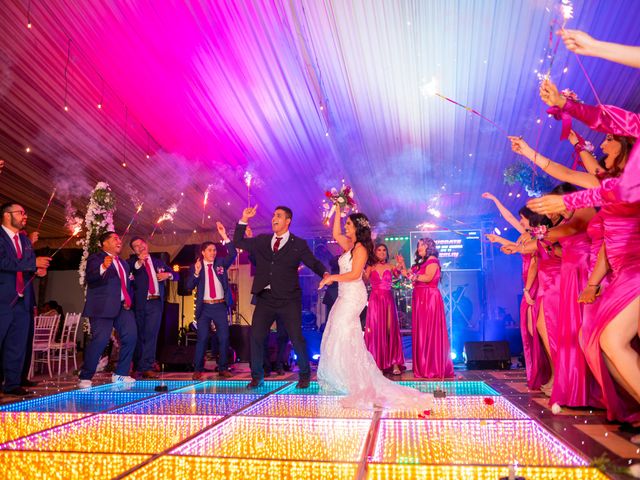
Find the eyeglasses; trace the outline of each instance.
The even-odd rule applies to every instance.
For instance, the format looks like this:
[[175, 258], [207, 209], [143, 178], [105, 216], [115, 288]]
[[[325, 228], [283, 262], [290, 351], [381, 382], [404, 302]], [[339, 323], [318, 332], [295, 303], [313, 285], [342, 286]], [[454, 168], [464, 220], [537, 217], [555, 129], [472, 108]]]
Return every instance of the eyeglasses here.
[[27, 213], [23, 210], [16, 210], [12, 211], [9, 211], [4, 213], [8, 213], [12, 214], [15, 213], [19, 213], [23, 216], [27, 216]]

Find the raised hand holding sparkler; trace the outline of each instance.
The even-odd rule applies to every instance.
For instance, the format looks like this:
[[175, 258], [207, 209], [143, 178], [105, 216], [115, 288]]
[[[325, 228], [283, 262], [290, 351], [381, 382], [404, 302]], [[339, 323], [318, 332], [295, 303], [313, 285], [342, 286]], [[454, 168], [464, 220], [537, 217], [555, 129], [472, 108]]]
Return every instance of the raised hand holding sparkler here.
[[39, 221], [36, 231], [40, 232], [40, 228], [45, 217], [52, 202], [56, 192], [56, 188], [54, 188], [50, 196], [45, 209]]
[[248, 223], [249, 219], [255, 217], [255, 216], [257, 212], [258, 205], [253, 206], [255, 207], [248, 207], [244, 209], [242, 214], [241, 221], [242, 222], [244, 223]]

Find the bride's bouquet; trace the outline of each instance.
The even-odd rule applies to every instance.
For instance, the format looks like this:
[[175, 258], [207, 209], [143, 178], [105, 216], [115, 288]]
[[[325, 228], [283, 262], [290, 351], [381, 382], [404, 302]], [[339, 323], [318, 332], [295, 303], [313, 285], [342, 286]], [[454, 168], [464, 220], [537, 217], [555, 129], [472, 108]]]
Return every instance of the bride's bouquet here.
[[326, 199], [323, 202], [323, 224], [328, 225], [330, 219], [336, 210], [336, 206], [340, 206], [341, 210], [341, 216], [344, 217], [349, 214], [350, 210], [355, 208], [356, 204], [354, 200], [354, 194], [352, 188], [344, 183], [339, 191], [335, 188], [325, 192]]

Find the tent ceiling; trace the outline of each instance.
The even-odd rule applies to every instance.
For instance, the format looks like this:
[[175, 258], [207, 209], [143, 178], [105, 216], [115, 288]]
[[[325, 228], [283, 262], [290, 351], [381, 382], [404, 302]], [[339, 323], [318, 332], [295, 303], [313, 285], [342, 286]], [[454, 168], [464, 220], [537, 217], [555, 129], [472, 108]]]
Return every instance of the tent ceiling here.
[[[524, 189], [504, 186], [502, 172], [515, 158], [500, 130], [448, 102], [421, 96], [421, 87], [436, 76], [442, 93], [475, 108], [507, 130], [522, 135], [548, 155], [570, 164], [570, 146], [558, 144], [559, 124], [547, 119], [537, 95], [537, 74], [547, 43], [555, 2], [543, 0], [328, 1], [216, 2], [141, 1], [87, 2], [76, 0], [5, 0], [0, 20], [0, 156], [8, 162], [0, 178], [0, 193], [26, 204], [34, 227], [54, 186], [59, 192], [41, 230], [44, 237], [64, 237], [64, 200], [84, 212], [88, 191], [98, 181], [109, 181], [117, 196], [116, 227], [121, 232], [134, 213], [136, 197], [145, 204], [132, 232], [147, 234], [162, 210], [183, 197], [175, 222], [165, 229], [183, 232], [202, 229], [204, 190], [214, 184], [206, 214], [231, 225], [248, 201], [242, 173], [250, 171], [256, 180], [250, 196], [260, 205], [260, 222], [266, 229], [272, 208], [279, 203], [293, 206], [297, 230], [309, 234], [320, 231], [322, 192], [344, 180], [353, 186], [361, 209], [383, 228], [404, 229], [429, 220], [427, 205], [437, 206], [446, 216], [438, 221], [448, 227], [455, 218], [470, 222], [493, 209], [478, 196], [486, 189], [504, 197], [511, 191], [510, 208], [520, 207]], [[569, 25], [608, 40], [640, 44], [639, 2], [621, 0], [609, 2], [574, 1], [575, 17]], [[637, 110], [640, 105], [640, 78], [636, 70], [585, 57], [584, 64], [603, 102]], [[552, 78], [592, 104], [595, 100], [575, 59], [560, 45], [552, 73]], [[598, 145], [603, 136], [579, 130]]]

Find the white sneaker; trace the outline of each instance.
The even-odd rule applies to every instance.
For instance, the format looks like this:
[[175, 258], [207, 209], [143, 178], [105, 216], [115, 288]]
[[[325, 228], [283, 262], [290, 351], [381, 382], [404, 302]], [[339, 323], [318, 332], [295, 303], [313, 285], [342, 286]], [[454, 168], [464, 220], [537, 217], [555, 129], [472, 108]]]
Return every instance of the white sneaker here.
[[78, 388], [80, 389], [84, 389], [91, 388], [92, 386], [92, 382], [91, 380], [83, 379], [85, 380], [80, 379], [78, 383]]
[[113, 374], [112, 377], [112, 383], [133, 383], [136, 381], [133, 377]]

